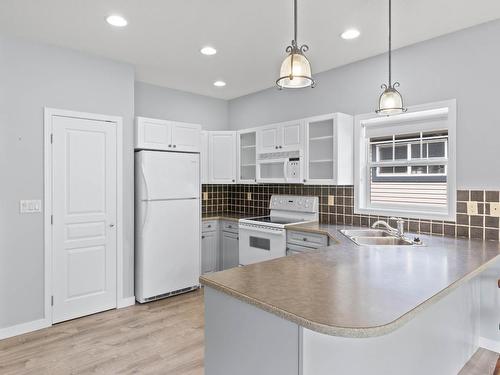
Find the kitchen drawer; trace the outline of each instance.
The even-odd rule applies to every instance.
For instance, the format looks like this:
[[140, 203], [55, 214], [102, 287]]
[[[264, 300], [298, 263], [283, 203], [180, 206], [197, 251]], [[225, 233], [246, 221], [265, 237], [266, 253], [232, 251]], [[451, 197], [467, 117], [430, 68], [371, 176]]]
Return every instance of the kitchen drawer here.
[[216, 220], [206, 220], [202, 221], [202, 232], [207, 232], [216, 231], [218, 228], [218, 221]]
[[311, 233], [295, 231], [287, 231], [287, 242], [294, 244], [298, 244], [307, 246], [312, 247], [319, 247], [328, 246], [328, 236], [320, 234]]
[[226, 232], [236, 233], [237, 235], [238, 231], [238, 222], [234, 221], [222, 221], [222, 230]]
[[312, 247], [299, 245], [292, 243], [287, 242], [287, 245], [286, 250], [287, 250], [286, 254], [289, 255], [304, 253], [305, 253], [317, 250], [317, 247]]

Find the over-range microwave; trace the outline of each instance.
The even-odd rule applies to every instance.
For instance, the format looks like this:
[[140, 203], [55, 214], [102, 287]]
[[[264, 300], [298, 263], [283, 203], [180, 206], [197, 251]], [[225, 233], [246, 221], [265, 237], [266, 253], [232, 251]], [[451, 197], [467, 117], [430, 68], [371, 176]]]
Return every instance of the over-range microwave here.
[[257, 182], [266, 183], [302, 183], [303, 179], [302, 170], [303, 172], [303, 158], [299, 150], [295, 151], [287, 151], [258, 154], [256, 162], [257, 166], [256, 175], [257, 173]]

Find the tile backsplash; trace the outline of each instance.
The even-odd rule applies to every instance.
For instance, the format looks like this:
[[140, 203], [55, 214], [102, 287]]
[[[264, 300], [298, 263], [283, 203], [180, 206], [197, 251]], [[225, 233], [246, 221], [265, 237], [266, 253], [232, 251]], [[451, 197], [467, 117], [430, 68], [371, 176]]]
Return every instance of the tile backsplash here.
[[[354, 186], [289, 185], [285, 184], [260, 184], [258, 185], [203, 185], [202, 190], [208, 194], [208, 199], [203, 201], [202, 209], [204, 215], [210, 215], [226, 213], [241, 214], [247, 216], [258, 216], [270, 214], [268, 208], [270, 196], [274, 194], [303, 195], [319, 196], [320, 208], [320, 223], [341, 224], [368, 226], [380, 219], [387, 221], [387, 217], [382, 216], [354, 214]], [[499, 241], [499, 218], [490, 215], [490, 203], [500, 201], [500, 191], [470, 190], [458, 190], [457, 195], [457, 216], [455, 221], [443, 221], [412, 219], [406, 219], [406, 230], [419, 233], [491, 240]], [[467, 205], [469, 201], [477, 202], [478, 208], [478, 215], [467, 215]], [[328, 195], [334, 196], [334, 206], [328, 206]]]

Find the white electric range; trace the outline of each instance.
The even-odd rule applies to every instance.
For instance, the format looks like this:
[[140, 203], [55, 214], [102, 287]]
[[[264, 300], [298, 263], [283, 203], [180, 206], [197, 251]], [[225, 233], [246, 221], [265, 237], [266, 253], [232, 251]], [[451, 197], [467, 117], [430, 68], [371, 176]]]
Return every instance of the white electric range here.
[[239, 219], [239, 259], [240, 265], [245, 265], [285, 256], [286, 254], [286, 225], [299, 224], [310, 222], [318, 221], [319, 217], [318, 210], [319, 202], [318, 197], [308, 196], [272, 195], [270, 201], [269, 207], [271, 211], [269, 216]]

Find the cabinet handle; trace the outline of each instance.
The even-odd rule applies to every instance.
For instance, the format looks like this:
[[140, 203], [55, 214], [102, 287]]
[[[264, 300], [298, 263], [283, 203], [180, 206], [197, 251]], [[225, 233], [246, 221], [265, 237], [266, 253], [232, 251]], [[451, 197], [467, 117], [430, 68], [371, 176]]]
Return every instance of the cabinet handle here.
[[280, 144], [279, 148], [281, 149], [282, 147]]
[[307, 238], [305, 237], [304, 236], [303, 241], [307, 242]]
[[169, 143], [168, 147], [172, 147], [171, 143], [170, 145]]
[[232, 181], [233, 182], [235, 182], [234, 178]]
[[205, 237], [203, 234], [201, 238], [204, 239]]
[[237, 240], [239, 240], [239, 237], [236, 237]]
[[174, 143], [173, 148], [176, 148], [176, 145]]
[[232, 225], [228, 225], [228, 228], [232, 228]]
[[278, 146], [275, 146], [275, 149], [278, 149]]
[[308, 180], [304, 179], [303, 178], [303, 182], [306, 182]]
[[209, 228], [211, 228], [211, 224], [210, 224], [206, 226]]

